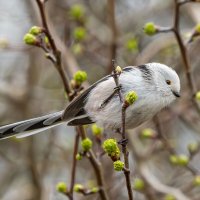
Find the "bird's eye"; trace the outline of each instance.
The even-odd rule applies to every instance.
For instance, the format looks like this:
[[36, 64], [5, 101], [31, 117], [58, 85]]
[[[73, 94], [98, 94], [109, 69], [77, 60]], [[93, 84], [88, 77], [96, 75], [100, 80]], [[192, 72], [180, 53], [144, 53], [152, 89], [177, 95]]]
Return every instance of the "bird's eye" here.
[[166, 83], [169, 85], [171, 85], [171, 81], [170, 80], [166, 80]]

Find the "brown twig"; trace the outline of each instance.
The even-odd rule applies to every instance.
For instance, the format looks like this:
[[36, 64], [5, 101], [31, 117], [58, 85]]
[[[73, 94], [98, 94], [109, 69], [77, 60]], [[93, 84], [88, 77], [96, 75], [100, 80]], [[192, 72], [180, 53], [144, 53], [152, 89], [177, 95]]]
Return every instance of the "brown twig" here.
[[118, 74], [115, 68], [115, 64], [113, 59], [112, 61], [113, 71], [113, 76], [116, 86], [118, 89], [118, 94], [120, 101], [122, 104], [122, 124], [121, 128], [122, 142], [122, 150], [124, 157], [125, 168], [124, 173], [126, 179], [126, 183], [129, 199], [129, 200], [133, 200], [133, 195], [131, 185], [130, 177], [129, 162], [129, 154], [127, 148], [127, 144], [126, 140], [127, 140], [126, 136], [125, 127], [126, 109], [128, 105], [124, 102], [123, 104], [123, 99], [119, 82], [119, 78], [120, 74]]
[[56, 59], [56, 62], [53, 62], [60, 75], [61, 78], [65, 89], [65, 91], [70, 101], [71, 100], [72, 100], [70, 95], [71, 93], [71, 89], [68, 78], [66, 75], [62, 66], [61, 56], [61, 52], [58, 50], [53, 38], [49, 30], [47, 21], [45, 11], [45, 2], [47, 1], [40, 0], [36, 0], [36, 2], [38, 6], [40, 13], [42, 21], [43, 28], [45, 29], [45, 33], [49, 40], [50, 45], [52, 49], [52, 52]]
[[[98, 185], [99, 189], [99, 193], [102, 200], [107, 200], [109, 199], [105, 190], [105, 185], [103, 175], [102, 168], [101, 164], [95, 156], [92, 150], [89, 150], [88, 153], [88, 158], [94, 169]], [[79, 126], [77, 128], [82, 139], [85, 139], [86, 138], [86, 134], [84, 128], [85, 127]]]
[[[67, 95], [69, 100], [71, 100], [75, 97], [70, 95], [72, 92], [68, 78], [65, 73], [62, 66], [61, 53], [57, 48], [57, 47], [51, 34], [49, 30], [45, 12], [45, 2], [47, 1], [37, 0], [36, 0], [40, 13], [42, 21], [43, 28], [45, 29], [45, 33], [49, 40], [49, 43], [51, 47], [52, 51], [52, 53], [56, 59], [51, 59], [51, 52], [48, 52], [48, 49], [44, 48], [43, 48], [46, 53], [49, 53], [49, 57], [58, 71], [62, 80], [65, 89], [66, 95]], [[76, 155], [78, 151], [79, 137], [78, 131], [76, 134], [74, 146], [74, 150], [72, 168], [71, 181], [69, 194], [66, 196], [68, 196], [70, 200], [73, 200], [73, 189], [75, 181], [76, 169], [77, 160], [76, 159]]]
[[[126, 184], [128, 192], [129, 200], [133, 200], [133, 195], [131, 185], [130, 175], [129, 164], [129, 158], [128, 160], [129, 153], [127, 149], [127, 143], [122, 143], [122, 150], [124, 157], [125, 169], [127, 170], [124, 170], [124, 174], [126, 179]], [[126, 121], [125, 122], [126, 116], [126, 111], [127, 107], [128, 107], [126, 103], [123, 103], [122, 108], [122, 132], [121, 130], [122, 139], [123, 141], [127, 140], [126, 135], [125, 125]]]
[[191, 68], [189, 64], [189, 61], [186, 48], [182, 39], [181, 34], [180, 36], [179, 23], [179, 19], [180, 5], [177, 0], [175, 0], [175, 4], [174, 17], [174, 24], [173, 29], [172, 29], [174, 33], [179, 46], [179, 47], [183, 61], [185, 67], [188, 83], [192, 93], [192, 95], [193, 97], [196, 92], [196, 91], [193, 80], [191, 72]]
[[76, 171], [77, 161], [76, 156], [78, 152], [79, 141], [80, 137], [77, 129], [76, 134], [74, 145], [73, 160], [72, 165], [71, 180], [69, 193], [68, 197], [69, 195], [69, 199], [73, 200], [73, 190], [75, 182]]
[[[154, 123], [155, 123], [158, 134], [158, 138], [164, 145], [166, 149], [170, 154], [174, 154], [175, 155], [177, 154], [175, 150], [168, 141], [164, 134], [163, 133], [162, 128], [160, 122], [157, 115], [156, 117], [155, 115], [154, 119]], [[199, 171], [196, 169], [190, 164], [189, 164], [185, 166], [186, 169], [190, 171], [193, 176], [194, 174], [194, 176], [199, 174]]]
[[174, 11], [174, 21], [172, 31], [173, 31], [178, 44], [183, 62], [185, 69], [185, 71], [188, 83], [190, 90], [190, 95], [193, 103], [198, 112], [200, 113], [200, 109], [194, 97], [195, 97], [196, 91], [197, 91], [195, 86], [193, 77], [191, 71], [191, 67], [189, 61], [189, 59], [186, 47], [184, 44], [183, 40], [181, 36], [179, 25], [180, 21], [180, 6], [186, 3], [190, 2], [192, 1], [182, 1], [174, 0], [175, 4]]
[[111, 30], [111, 35], [110, 52], [110, 56], [108, 68], [108, 73], [111, 73], [113, 70], [113, 65], [112, 60], [115, 59], [116, 59], [117, 45], [117, 30], [115, 16], [115, 0], [107, 0], [108, 8], [108, 16], [109, 16], [108, 20], [109, 22], [109, 26]]

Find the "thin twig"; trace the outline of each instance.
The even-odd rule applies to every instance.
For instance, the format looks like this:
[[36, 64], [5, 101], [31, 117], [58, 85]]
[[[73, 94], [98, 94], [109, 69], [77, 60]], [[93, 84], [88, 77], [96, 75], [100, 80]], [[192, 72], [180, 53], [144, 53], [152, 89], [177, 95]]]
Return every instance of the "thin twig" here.
[[[166, 148], [166, 150], [171, 154], [177, 155], [175, 154], [177, 154], [174, 148], [173, 149], [171, 145], [163, 133], [162, 129], [158, 116], [155, 116], [154, 119], [154, 123], [155, 123], [158, 134], [158, 139], [163, 143]], [[195, 175], [199, 175], [199, 171], [190, 164], [186, 165], [185, 168], [191, 172], [191, 174], [195, 176]]]
[[110, 29], [111, 27], [111, 35], [112, 33], [111, 37], [110, 52], [110, 56], [108, 68], [108, 73], [111, 73], [113, 69], [113, 65], [112, 60], [115, 59], [116, 59], [117, 45], [117, 30], [115, 16], [115, 0], [107, 0], [108, 8], [108, 13], [109, 19], [108, 17], [109, 25]]
[[73, 200], [73, 190], [75, 182], [76, 171], [77, 161], [76, 156], [78, 152], [79, 141], [80, 137], [78, 131], [77, 129], [76, 134], [74, 145], [73, 160], [72, 165], [71, 180], [69, 194], [69, 198], [72, 200]]
[[124, 157], [125, 168], [124, 173], [126, 181], [127, 190], [128, 192], [129, 200], [133, 200], [133, 195], [131, 187], [130, 175], [129, 164], [129, 154], [127, 148], [127, 141], [126, 143], [127, 137], [126, 139], [125, 124], [126, 112], [127, 104], [125, 103], [123, 103], [123, 99], [121, 91], [121, 88], [119, 82], [119, 78], [120, 74], [118, 74], [115, 68], [115, 64], [113, 59], [112, 61], [113, 67], [113, 76], [116, 86], [118, 89], [118, 94], [120, 101], [122, 105], [122, 125], [121, 129], [122, 141], [122, 150]]
[[[122, 150], [124, 157], [125, 169], [127, 170], [124, 170], [124, 174], [126, 179], [126, 184], [128, 192], [129, 200], [133, 200], [133, 195], [131, 185], [130, 175], [129, 164], [129, 158], [128, 160], [129, 153], [127, 149], [127, 143], [122, 143]], [[126, 112], [127, 106], [125, 102], [122, 106], [122, 132], [121, 130], [122, 139], [123, 141], [127, 140], [126, 135], [125, 125], [126, 121], [125, 122], [126, 116]]]
[[[88, 156], [89, 160], [92, 165], [94, 169], [97, 180], [98, 185], [99, 189], [99, 193], [102, 200], [107, 200], [109, 199], [105, 190], [105, 184], [103, 175], [102, 168], [101, 164], [95, 156], [92, 150], [89, 150], [88, 152]], [[77, 128], [82, 139], [85, 139], [86, 138], [86, 134], [84, 128], [85, 127], [79, 126]]]
[[47, 21], [45, 11], [45, 1], [40, 0], [36, 0], [36, 2], [38, 6], [40, 12], [43, 28], [45, 29], [45, 33], [49, 40], [49, 42], [53, 52], [52, 52], [56, 59], [56, 62], [53, 62], [60, 75], [61, 78], [65, 89], [65, 91], [70, 101], [71, 100], [72, 100], [70, 95], [71, 93], [71, 89], [68, 78], [66, 75], [62, 66], [61, 56], [61, 52], [58, 50], [53, 38], [49, 30]]
[[195, 97], [196, 91], [197, 91], [195, 86], [193, 77], [191, 71], [191, 67], [189, 61], [189, 59], [186, 47], [184, 44], [183, 39], [182, 39], [179, 27], [180, 19], [180, 6], [186, 3], [191, 2], [189, 1], [185, 1], [179, 2], [178, 0], [174, 0], [175, 4], [174, 11], [174, 22], [172, 31], [173, 31], [178, 44], [183, 62], [185, 69], [187, 79], [190, 90], [190, 96], [192, 100], [193, 104], [199, 113], [200, 113], [200, 109], [194, 97]]

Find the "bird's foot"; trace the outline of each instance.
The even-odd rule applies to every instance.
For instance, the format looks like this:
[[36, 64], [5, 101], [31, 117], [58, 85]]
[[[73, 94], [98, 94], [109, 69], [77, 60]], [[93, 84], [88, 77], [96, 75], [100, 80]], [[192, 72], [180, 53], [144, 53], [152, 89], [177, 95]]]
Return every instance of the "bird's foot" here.
[[118, 144], [124, 146], [126, 146], [128, 143], [128, 139], [120, 139], [122, 140], [118, 141]]

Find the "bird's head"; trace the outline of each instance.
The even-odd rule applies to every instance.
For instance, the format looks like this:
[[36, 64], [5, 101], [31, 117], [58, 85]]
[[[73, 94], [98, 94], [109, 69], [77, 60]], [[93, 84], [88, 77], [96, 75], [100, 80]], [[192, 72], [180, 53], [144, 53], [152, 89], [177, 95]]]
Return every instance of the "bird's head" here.
[[164, 97], [168, 97], [168, 99], [169, 103], [173, 101], [176, 97], [180, 97], [180, 80], [178, 75], [175, 70], [163, 64], [157, 63], [151, 63], [147, 64], [152, 71], [153, 71], [155, 76], [154, 78], [156, 85], [157, 90], [159, 91], [163, 98]]

